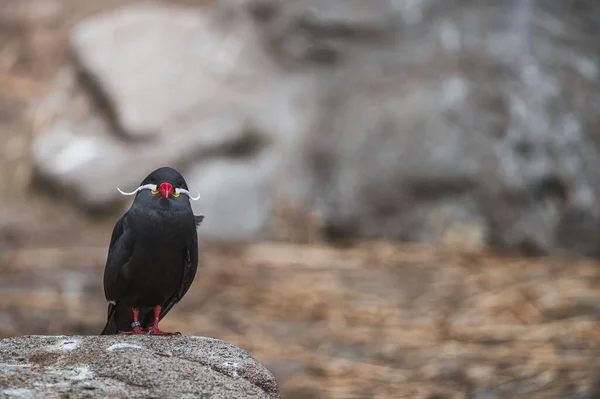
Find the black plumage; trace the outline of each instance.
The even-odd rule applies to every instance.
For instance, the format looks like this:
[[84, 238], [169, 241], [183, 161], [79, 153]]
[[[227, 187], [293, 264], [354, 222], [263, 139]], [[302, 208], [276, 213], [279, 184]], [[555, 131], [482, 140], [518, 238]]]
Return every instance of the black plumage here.
[[198, 243], [196, 230], [204, 216], [195, 216], [192, 211], [187, 183], [180, 173], [170, 167], [163, 167], [154, 171], [147, 176], [135, 192], [135, 198], [130, 208], [117, 222], [113, 230], [108, 252], [104, 275], [104, 288], [107, 301], [109, 301], [107, 322], [101, 334], [106, 335], [120, 333], [145, 333], [161, 335], [170, 335], [159, 330], [158, 323], [186, 293], [194, 280], [198, 263]]

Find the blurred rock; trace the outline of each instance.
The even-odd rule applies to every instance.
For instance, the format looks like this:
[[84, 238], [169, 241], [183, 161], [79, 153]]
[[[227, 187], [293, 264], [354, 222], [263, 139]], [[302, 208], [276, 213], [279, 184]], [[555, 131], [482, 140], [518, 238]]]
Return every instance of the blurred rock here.
[[[358, 1], [221, 0], [194, 10], [152, 3], [137, 4], [83, 21], [72, 32], [71, 84], [61, 83], [44, 104], [48, 121], [33, 150], [38, 180], [90, 208], [105, 207], [120, 199], [114, 185], [131, 190], [150, 169], [167, 164], [180, 168], [203, 195], [195, 211], [207, 215], [202, 233], [225, 239], [266, 237], [389, 238], [478, 248], [488, 246], [539, 254], [558, 248], [588, 255], [600, 255], [595, 246], [600, 238], [600, 171], [598, 127], [600, 49], [595, 45], [600, 28], [598, 7], [590, 0], [572, 2], [531, 0], [490, 5], [485, 1], [373, 1], [366, 5]], [[287, 226], [277, 220], [283, 206], [297, 210]]]
[[306, 141], [305, 167], [314, 184], [305, 198], [323, 218], [329, 238], [383, 238], [440, 243], [452, 228], [468, 240], [529, 253], [543, 253], [561, 247], [585, 255], [598, 255], [600, 195], [600, 159], [597, 154], [600, 119], [595, 109], [600, 103], [598, 76], [600, 52], [584, 29], [589, 10], [561, 6], [558, 1], [506, 3], [491, 6], [459, 1], [450, 3], [432, 2], [408, 35], [399, 37], [392, 53], [372, 52], [364, 60], [339, 69], [328, 82], [330, 93], [320, 116]]
[[297, 1], [275, 0], [252, 0], [247, 3], [247, 8], [258, 23], [266, 45], [277, 59], [289, 67], [294, 68], [310, 65], [334, 65], [346, 60], [351, 56], [360, 56], [368, 48], [382, 45], [394, 38], [400, 26], [401, 12], [392, 0], [374, 0], [367, 2], [359, 0], [309, 0]]
[[228, 238], [251, 236], [264, 232], [270, 212], [269, 196], [278, 164], [290, 142], [301, 133], [311, 118], [312, 106], [306, 99], [314, 98], [311, 74], [291, 74], [282, 70], [263, 53], [250, 17], [231, 6], [217, 5], [196, 9], [183, 8], [152, 3], [141, 3], [83, 21], [72, 31], [71, 40], [74, 61], [63, 73], [51, 95], [41, 104], [36, 116], [42, 133], [33, 150], [37, 181], [90, 209], [102, 209], [122, 199], [114, 186], [132, 190], [151, 169], [168, 164], [190, 173], [189, 185], [202, 191], [204, 201], [196, 211], [214, 216], [206, 219], [203, 231], [215, 236]]
[[50, 398], [59, 397], [82, 398], [104, 396], [115, 397], [168, 397], [255, 398], [279, 398], [277, 384], [272, 374], [244, 350], [220, 340], [202, 337], [186, 336], [168, 338], [141, 336], [132, 337], [114, 336], [23, 336], [0, 340], [0, 371], [0, 394], [4, 397], [32, 398], [41, 396]]
[[79, 72], [86, 75], [106, 103], [110, 116], [123, 134], [135, 138], [162, 133], [170, 136], [174, 133], [166, 128], [178, 119], [185, 118], [191, 112], [196, 113], [209, 103], [214, 106], [232, 97], [234, 102], [239, 95], [223, 86], [235, 84], [249, 84], [251, 79], [257, 78], [257, 62], [261, 63], [258, 51], [247, 51], [253, 47], [242, 33], [244, 27], [231, 31], [225, 29], [230, 23], [225, 15], [204, 14], [195, 10], [186, 10], [156, 3], [146, 3], [129, 7], [125, 7], [83, 22], [73, 29], [70, 37], [73, 53], [79, 66]]

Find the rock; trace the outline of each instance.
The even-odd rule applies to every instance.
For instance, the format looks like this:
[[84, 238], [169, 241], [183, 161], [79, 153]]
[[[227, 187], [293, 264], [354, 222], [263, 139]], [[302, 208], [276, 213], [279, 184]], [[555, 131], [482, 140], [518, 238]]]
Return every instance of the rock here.
[[[71, 33], [70, 78], [62, 81], [44, 103], [46, 116], [33, 150], [37, 181], [90, 209], [104, 208], [123, 201], [114, 186], [131, 191], [149, 170], [167, 164], [181, 169], [193, 189], [199, 188], [203, 197], [194, 210], [207, 216], [200, 233], [223, 239], [265, 238], [384, 238], [465, 246], [476, 249], [487, 246], [533, 254], [562, 248], [583, 255], [600, 255], [596, 243], [600, 237], [600, 171], [597, 150], [600, 52], [593, 42], [600, 28], [593, 0], [580, 0], [572, 7], [559, 0], [534, 0], [490, 5], [484, 2], [427, 0], [404, 2], [381, 0], [368, 2], [350, 1], [220, 0], [194, 10], [156, 3], [139, 3], [82, 21]], [[287, 212], [281, 208], [295, 209], [287, 224], [272, 220]]]
[[287, 73], [265, 54], [252, 18], [233, 5], [217, 4], [199, 8], [183, 8], [157, 3], [139, 3], [82, 21], [71, 33], [73, 61], [57, 80], [56, 88], [41, 104], [37, 114], [39, 136], [33, 147], [35, 181], [91, 211], [110, 209], [123, 199], [114, 186], [127, 190], [135, 188], [148, 171], [163, 165], [175, 166], [185, 174], [192, 189], [198, 188], [204, 197], [200, 204], [194, 204], [195, 211], [215, 216], [205, 220], [201, 234], [232, 238], [250, 237], [264, 233], [271, 213], [270, 197], [280, 161], [295, 140], [312, 120], [314, 83], [311, 73]]
[[[81, 71], [87, 75], [105, 98], [114, 119], [123, 133], [130, 136], [137, 137], [157, 134], [191, 109], [198, 110], [198, 103], [219, 102], [219, 94], [227, 98], [227, 92], [221, 90], [223, 85], [248, 82], [254, 75], [252, 68], [256, 66], [245, 52], [249, 46], [242, 41], [238, 31], [228, 32], [224, 29], [228, 25], [221, 15], [205, 14], [196, 10], [181, 9], [156, 3], [145, 3], [121, 8], [109, 13], [95, 17], [76, 26], [71, 33], [71, 46]], [[235, 68], [241, 62], [245, 62], [245, 68]], [[256, 56], [258, 52], [251, 52], [250, 57]]]
[[367, 3], [360, 0], [306, 0], [300, 1], [272, 0], [250, 0], [246, 5], [248, 10], [258, 23], [260, 31], [266, 45], [277, 59], [289, 67], [294, 68], [310, 65], [335, 65], [345, 62], [349, 57], [362, 55], [366, 49], [382, 45], [394, 38], [400, 26], [401, 11], [395, 1], [387, 0], [374, 0]]
[[[37, 120], [44, 132], [35, 142], [32, 149], [36, 181], [87, 209], [101, 210], [123, 199], [115, 187], [127, 190], [137, 187], [147, 172], [164, 165], [181, 166], [186, 164], [185, 160], [195, 152], [202, 153], [218, 152], [221, 147], [226, 148], [246, 139], [246, 133], [238, 128], [238, 121], [221, 119], [224, 115], [215, 115], [196, 121], [181, 119], [170, 135], [160, 135], [152, 140], [139, 143], [128, 142], [115, 135], [105, 115], [98, 113], [95, 103], [89, 94], [77, 81], [76, 72], [71, 69], [65, 69], [57, 81], [57, 91], [47, 98], [38, 111]], [[196, 129], [200, 129], [203, 134], [191, 134]]]
[[23, 336], [0, 340], [0, 396], [28, 398], [41, 397], [53, 398], [64, 397], [77, 398], [106, 396], [111, 397], [147, 397], [182, 398], [200, 397], [223, 398], [279, 398], [277, 384], [272, 374], [244, 350], [220, 340], [195, 336], [161, 337], [139, 336]]
[[600, 162], [596, 151], [600, 142], [595, 131], [600, 121], [592, 104], [600, 104], [598, 74], [600, 51], [589, 42], [590, 33], [583, 31], [588, 11], [573, 12], [568, 20], [560, 2], [531, 2], [516, 7], [508, 3], [489, 7], [468, 2], [434, 3], [421, 13], [419, 25], [412, 30], [422, 35], [399, 38], [393, 53], [375, 53], [369, 58], [341, 69], [328, 82], [330, 95], [305, 145], [305, 159], [301, 163], [314, 183], [305, 198], [323, 219], [329, 238], [380, 238], [439, 243], [452, 236], [470, 237], [472, 247], [484, 245], [529, 253], [543, 253], [560, 248], [587, 255], [598, 255], [597, 243], [600, 238]]

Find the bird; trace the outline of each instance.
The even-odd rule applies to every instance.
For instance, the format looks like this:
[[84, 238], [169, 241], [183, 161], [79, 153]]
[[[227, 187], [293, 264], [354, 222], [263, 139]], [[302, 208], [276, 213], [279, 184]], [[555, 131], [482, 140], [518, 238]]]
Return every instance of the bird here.
[[190, 200], [198, 200], [201, 195], [194, 196], [190, 193], [186, 181], [178, 171], [170, 167], [165, 166], [152, 171], [133, 192], [125, 192], [116, 187], [122, 195], [136, 195], [131, 206], [117, 221], [112, 231], [103, 278], [105, 297], [109, 304], [106, 324], [100, 335], [122, 334], [180, 335], [180, 332], [166, 332], [159, 329], [159, 322], [188, 291], [195, 277], [198, 265], [198, 248], [197, 229], [204, 219], [204, 215], [194, 215]]

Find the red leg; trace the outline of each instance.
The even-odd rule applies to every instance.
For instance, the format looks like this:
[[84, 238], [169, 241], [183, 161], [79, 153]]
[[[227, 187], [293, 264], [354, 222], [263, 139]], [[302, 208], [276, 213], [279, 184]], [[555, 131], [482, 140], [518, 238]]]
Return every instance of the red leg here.
[[178, 332], [164, 332], [160, 330], [158, 326], [160, 313], [161, 311], [161, 306], [155, 306], [154, 309], [154, 321], [153, 326], [149, 328], [148, 333], [151, 335], [180, 335], [180, 333]]
[[147, 332], [142, 328], [140, 323], [139, 320], [139, 309], [135, 308], [132, 308], [133, 313], [134, 321], [132, 324], [133, 331], [120, 331], [119, 334], [127, 335], [138, 334], [142, 334]]

